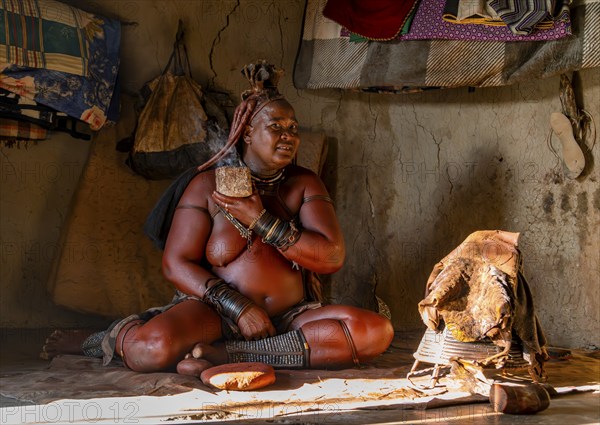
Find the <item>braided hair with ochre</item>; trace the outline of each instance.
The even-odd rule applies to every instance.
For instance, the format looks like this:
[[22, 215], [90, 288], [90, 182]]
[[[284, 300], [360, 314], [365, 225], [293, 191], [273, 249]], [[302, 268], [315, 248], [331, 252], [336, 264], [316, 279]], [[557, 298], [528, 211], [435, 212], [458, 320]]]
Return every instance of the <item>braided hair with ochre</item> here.
[[229, 134], [226, 144], [209, 160], [197, 168], [200, 171], [207, 169], [225, 156], [237, 143], [242, 135], [245, 128], [264, 107], [275, 100], [283, 99], [283, 95], [278, 91], [277, 86], [280, 78], [283, 74], [283, 70], [276, 67], [263, 60], [243, 66], [241, 73], [247, 78], [251, 88], [241, 93], [242, 102], [235, 109]]

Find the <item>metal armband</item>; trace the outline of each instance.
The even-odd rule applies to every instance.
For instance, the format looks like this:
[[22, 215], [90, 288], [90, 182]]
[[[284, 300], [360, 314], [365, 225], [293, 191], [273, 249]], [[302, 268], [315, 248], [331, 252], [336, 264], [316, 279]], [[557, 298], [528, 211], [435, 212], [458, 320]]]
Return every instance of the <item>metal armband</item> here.
[[206, 290], [203, 297], [203, 301], [215, 309], [219, 315], [227, 317], [231, 319], [236, 323], [238, 322], [239, 318], [246, 309], [253, 304], [251, 300], [230, 287], [224, 280], [218, 279], [215, 283]]

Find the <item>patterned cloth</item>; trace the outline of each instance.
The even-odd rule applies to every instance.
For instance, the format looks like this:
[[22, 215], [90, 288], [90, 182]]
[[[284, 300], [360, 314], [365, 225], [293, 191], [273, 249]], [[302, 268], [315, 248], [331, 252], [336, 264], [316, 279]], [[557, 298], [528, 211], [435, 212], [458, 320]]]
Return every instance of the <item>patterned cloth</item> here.
[[488, 3], [496, 12], [514, 34], [521, 35], [529, 35], [539, 23], [550, 19], [553, 8], [553, 0], [491, 0]]
[[49, 69], [87, 77], [89, 71], [88, 60], [90, 55], [86, 32], [86, 27], [93, 16], [72, 7], [70, 13], [54, 13], [67, 8], [63, 5], [54, 1], [21, 0], [17, 2], [7, 1], [0, 4], [0, 44], [4, 46], [0, 50], [0, 68], [4, 70], [9, 64], [27, 67]]
[[[487, 0], [447, 0], [444, 9], [443, 19], [452, 23], [506, 26], [506, 24], [489, 4]], [[546, 29], [554, 27], [553, 20], [549, 19], [541, 22], [536, 25], [536, 29]]]
[[76, 118], [89, 124], [92, 130], [98, 130], [108, 121], [116, 121], [118, 117], [118, 92], [115, 88], [119, 65], [120, 25], [118, 21], [92, 14], [52, 0], [20, 0], [0, 2], [0, 72], [0, 87]]
[[506, 25], [497, 14], [494, 9], [489, 6], [485, 0], [447, 0], [444, 7], [444, 12], [443, 19], [453, 23], [466, 23], [488, 25]]
[[571, 35], [571, 25], [568, 15], [562, 20], [554, 22], [550, 21], [543, 30], [539, 29], [528, 35], [514, 35], [506, 25], [496, 26], [491, 26], [475, 24], [465, 24], [457, 25], [441, 18], [444, 14], [445, 0], [431, 0], [422, 2], [417, 11], [408, 34], [403, 35], [398, 39], [405, 40], [420, 40], [433, 39], [485, 41], [510, 41], [555, 40]]
[[13, 142], [28, 140], [44, 140], [47, 136], [47, 130], [44, 128], [32, 123], [5, 118], [0, 118], [0, 141], [4, 142], [9, 145]]
[[6, 90], [0, 88], [0, 117], [32, 123], [40, 126], [46, 129], [50, 129], [56, 125], [57, 117], [57, 112], [49, 108], [40, 105], [35, 101], [28, 99]]
[[572, 35], [558, 40], [510, 42], [459, 40], [431, 40], [352, 43], [345, 37], [340, 37], [341, 26], [321, 15], [324, 0], [308, 0], [302, 39], [294, 70], [294, 85], [300, 89], [340, 88], [347, 89], [366, 89], [382, 87], [417, 88], [430, 87], [499, 86], [548, 77], [586, 68], [600, 67], [600, 1], [587, 0], [574, 5], [571, 11]]

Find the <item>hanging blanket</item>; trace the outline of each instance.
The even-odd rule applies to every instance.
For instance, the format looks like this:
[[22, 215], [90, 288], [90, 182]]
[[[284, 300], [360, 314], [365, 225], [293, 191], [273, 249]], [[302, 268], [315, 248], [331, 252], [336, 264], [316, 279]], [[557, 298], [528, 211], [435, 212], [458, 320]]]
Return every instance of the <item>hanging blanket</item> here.
[[51, 0], [21, 0], [0, 2], [0, 87], [88, 123], [93, 130], [99, 130], [107, 120], [115, 122], [118, 117], [118, 92], [115, 87], [119, 63], [120, 23], [116, 21]]
[[349, 89], [367, 89], [375, 87], [422, 87], [501, 86], [539, 78], [544, 78], [572, 71], [600, 66], [600, 0], [590, 0], [573, 3], [571, 10], [572, 36], [550, 41], [523, 41], [519, 42], [450, 40], [436, 40], [400, 41], [352, 43], [348, 37], [340, 36], [342, 29], [340, 25], [324, 17], [321, 12], [324, 6], [324, 0], [308, 0], [302, 40], [295, 67], [294, 78], [295, 86], [300, 89], [338, 88]]

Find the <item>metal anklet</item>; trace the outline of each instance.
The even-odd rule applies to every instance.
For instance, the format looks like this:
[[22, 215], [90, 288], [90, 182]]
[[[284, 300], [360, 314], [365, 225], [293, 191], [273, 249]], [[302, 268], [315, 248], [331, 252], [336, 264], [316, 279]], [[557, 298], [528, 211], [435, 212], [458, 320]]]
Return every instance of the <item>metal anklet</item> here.
[[248, 341], [234, 340], [226, 341], [226, 350], [229, 356], [229, 361], [233, 363], [250, 362], [260, 362], [268, 364], [276, 368], [306, 368], [310, 367], [309, 356], [310, 352], [308, 344], [301, 330], [295, 330], [283, 334], [254, 341]]
[[351, 350], [351, 354], [353, 362], [356, 368], [360, 366], [359, 360], [357, 354], [355, 345], [349, 330], [346, 323], [342, 320], [338, 320], [342, 328], [346, 338], [349, 346]]
[[104, 338], [109, 331], [104, 331], [96, 332], [87, 337], [83, 342], [81, 346], [82, 351], [85, 356], [98, 358], [102, 358], [104, 354], [101, 345]]

